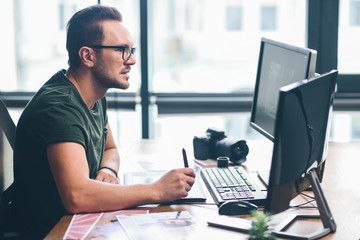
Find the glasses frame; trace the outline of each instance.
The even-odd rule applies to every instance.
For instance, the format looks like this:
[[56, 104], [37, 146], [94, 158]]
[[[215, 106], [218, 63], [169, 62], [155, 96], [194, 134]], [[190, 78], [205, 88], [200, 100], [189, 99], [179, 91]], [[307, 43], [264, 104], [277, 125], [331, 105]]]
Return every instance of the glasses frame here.
[[[97, 45], [90, 45], [86, 47], [100, 49], [117, 49], [122, 51], [122, 58], [124, 61], [128, 61], [131, 57], [131, 55], [135, 56], [136, 49], [135, 47], [123, 46], [115, 46]], [[125, 57], [125, 52], [126, 49], [130, 49], [126, 52], [128, 52], [128, 56]]]

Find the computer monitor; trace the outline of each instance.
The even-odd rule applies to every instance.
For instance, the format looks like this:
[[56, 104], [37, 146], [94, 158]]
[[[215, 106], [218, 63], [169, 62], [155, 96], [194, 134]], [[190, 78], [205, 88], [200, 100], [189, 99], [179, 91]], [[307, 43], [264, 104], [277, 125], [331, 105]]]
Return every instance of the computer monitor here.
[[274, 142], [274, 131], [275, 121], [278, 99], [278, 92], [280, 87], [305, 79], [309, 79], [313, 78], [315, 74], [316, 60], [317, 52], [311, 49], [303, 48], [280, 42], [265, 38], [262, 38], [261, 41], [259, 57], [256, 80], [250, 123], [253, 128]]
[[[319, 167], [325, 161], [329, 118], [335, 93], [337, 77], [337, 71], [334, 70], [328, 73], [323, 74], [310, 81], [306, 80], [300, 81], [280, 88], [274, 133], [274, 146], [268, 188], [267, 198], [264, 210], [273, 214], [281, 212], [289, 208], [290, 201], [304, 190], [311, 184], [324, 228], [305, 239], [311, 239], [315, 236], [319, 237], [336, 230], [336, 225], [330, 211], [321, 188], [317, 172]], [[303, 216], [295, 216], [290, 220], [274, 231], [281, 236], [301, 238], [300, 236], [282, 231], [297, 217], [305, 217]]]

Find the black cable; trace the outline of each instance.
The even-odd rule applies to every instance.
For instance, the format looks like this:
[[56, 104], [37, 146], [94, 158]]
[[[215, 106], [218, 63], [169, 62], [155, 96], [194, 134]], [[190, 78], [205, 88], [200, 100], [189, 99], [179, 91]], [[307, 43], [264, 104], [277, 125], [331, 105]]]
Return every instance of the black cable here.
[[310, 209], [318, 209], [318, 207], [316, 206], [303, 206], [309, 204], [315, 201], [315, 199], [311, 199], [313, 200], [310, 200], [304, 203], [298, 205], [292, 206], [289, 207], [292, 208], [296, 208], [305, 209], [303, 208]]
[[318, 209], [318, 207], [316, 206], [304, 206], [311, 203], [315, 201], [316, 201], [315, 197], [309, 195], [304, 193], [300, 193], [301, 195], [310, 199], [312, 200], [309, 200], [304, 203], [298, 205], [292, 206], [289, 207], [291, 208], [295, 208], [306, 209], [304, 208], [309, 209]]
[[315, 197], [314, 196], [310, 196], [310, 195], [303, 193], [299, 193], [302, 195], [311, 199], [315, 199]]

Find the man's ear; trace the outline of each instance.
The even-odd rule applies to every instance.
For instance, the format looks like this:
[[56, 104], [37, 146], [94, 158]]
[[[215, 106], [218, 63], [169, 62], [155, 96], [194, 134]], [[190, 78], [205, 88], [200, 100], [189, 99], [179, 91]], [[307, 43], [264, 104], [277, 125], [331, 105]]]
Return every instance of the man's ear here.
[[79, 49], [79, 56], [81, 61], [85, 66], [89, 67], [89, 68], [94, 66], [95, 56], [95, 51], [92, 49], [88, 47], [84, 46]]

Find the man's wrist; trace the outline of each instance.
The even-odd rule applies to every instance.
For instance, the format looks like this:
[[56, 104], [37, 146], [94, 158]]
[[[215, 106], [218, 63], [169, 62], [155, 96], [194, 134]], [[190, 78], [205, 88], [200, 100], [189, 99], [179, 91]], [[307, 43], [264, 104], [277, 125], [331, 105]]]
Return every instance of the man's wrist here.
[[98, 171], [102, 170], [103, 169], [107, 169], [113, 172], [114, 173], [116, 178], [118, 178], [118, 176], [117, 171], [110, 167], [105, 166], [101, 166], [103, 167], [100, 167]]

